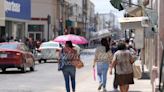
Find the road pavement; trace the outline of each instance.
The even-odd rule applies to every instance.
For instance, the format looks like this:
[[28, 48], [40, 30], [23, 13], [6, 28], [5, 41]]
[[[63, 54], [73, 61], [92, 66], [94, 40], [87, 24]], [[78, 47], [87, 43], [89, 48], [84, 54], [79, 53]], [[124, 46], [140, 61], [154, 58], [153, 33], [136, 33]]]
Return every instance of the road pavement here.
[[[38, 64], [37, 62], [36, 68], [37, 69], [33, 72], [22, 73], [18, 71], [16, 70], [18, 69], [8, 69], [6, 73], [0, 73], [0, 92], [66, 92], [65, 89], [64, 79], [62, 73], [57, 70], [57, 64], [55, 63], [48, 63]], [[100, 92], [97, 90], [98, 84], [98, 79], [94, 80], [93, 75], [93, 70], [92, 66], [94, 55], [94, 50], [92, 49], [86, 49], [85, 51], [84, 49], [81, 55], [82, 61], [84, 62], [85, 66], [85, 67], [81, 69], [77, 69], [76, 80], [77, 85], [76, 88], [76, 92]], [[130, 92], [152, 92], [151, 90], [150, 79], [144, 78], [145, 79], [135, 80], [135, 85], [130, 86]], [[112, 85], [113, 81], [113, 75], [109, 75], [108, 73], [107, 88], [108, 92], [114, 92], [113, 89]]]

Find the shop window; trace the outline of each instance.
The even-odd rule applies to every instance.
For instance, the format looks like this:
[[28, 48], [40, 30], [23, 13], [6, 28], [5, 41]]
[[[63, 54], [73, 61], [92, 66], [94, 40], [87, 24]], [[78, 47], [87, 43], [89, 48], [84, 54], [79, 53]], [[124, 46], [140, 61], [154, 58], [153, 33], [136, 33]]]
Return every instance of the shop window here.
[[28, 25], [28, 31], [31, 32], [43, 32], [44, 28], [44, 25]]

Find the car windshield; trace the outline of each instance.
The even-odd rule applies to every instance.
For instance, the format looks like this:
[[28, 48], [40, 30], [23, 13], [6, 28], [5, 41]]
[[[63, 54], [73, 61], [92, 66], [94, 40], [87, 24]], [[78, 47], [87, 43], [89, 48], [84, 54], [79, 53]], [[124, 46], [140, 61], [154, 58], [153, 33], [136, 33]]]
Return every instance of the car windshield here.
[[55, 43], [44, 43], [40, 46], [43, 47], [58, 47], [59, 45]]
[[0, 49], [16, 49], [17, 48], [17, 44], [0, 44]]

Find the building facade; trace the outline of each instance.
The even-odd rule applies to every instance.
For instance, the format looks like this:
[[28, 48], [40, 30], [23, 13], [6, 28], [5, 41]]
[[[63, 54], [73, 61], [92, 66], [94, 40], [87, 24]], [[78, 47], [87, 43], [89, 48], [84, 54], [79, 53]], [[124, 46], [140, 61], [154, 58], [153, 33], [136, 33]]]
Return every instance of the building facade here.
[[57, 12], [57, 9], [56, 11], [57, 5], [57, 0], [30, 0], [32, 1], [31, 4], [31, 19], [26, 26], [27, 26], [27, 37], [32, 37], [34, 41], [35, 40], [42, 40], [44, 39], [48, 41], [48, 40], [52, 40], [57, 34], [56, 32], [57, 24], [56, 25], [57, 19], [56, 20], [57, 14], [56, 16]]
[[13, 37], [14, 39], [19, 40], [19, 39], [24, 40], [26, 33], [26, 24], [31, 18], [31, 0], [26, 0], [22, 1], [18, 0], [1, 0], [1, 7], [0, 5], [1, 9], [0, 11], [1, 13], [1, 17], [0, 21], [1, 20], [0, 24], [1, 24], [0, 30], [0, 34], [1, 38], [5, 39], [6, 41], [10, 39], [9, 38]]
[[86, 26], [87, 24], [86, 31], [86, 38], [90, 39], [91, 37], [91, 32], [95, 32], [96, 30], [95, 17], [95, 6], [90, 0], [88, 3], [87, 15]]
[[164, 1], [162, 0], [143, 0], [143, 4], [141, 1], [142, 0], [138, 0], [139, 4], [138, 5], [140, 6], [136, 6], [135, 4], [134, 8], [127, 8], [128, 14], [131, 16], [145, 16], [149, 17], [149, 21], [150, 23], [149, 27], [144, 30], [144, 42], [143, 55], [143, 59], [144, 65], [145, 63], [148, 69], [149, 69], [151, 81], [152, 87], [152, 92], [158, 92], [160, 71], [161, 62], [163, 62], [162, 60], [163, 56], [162, 55], [163, 51], [164, 39], [164, 34], [163, 29], [164, 31], [163, 23], [164, 19], [163, 14], [164, 16], [164, 6], [163, 8]]
[[[68, 3], [69, 1], [70, 7], [70, 11], [67, 21], [72, 21], [73, 25], [70, 27], [73, 27], [74, 31], [73, 33], [78, 35], [82, 35], [83, 25], [83, 18], [82, 14], [83, 16], [82, 10], [83, 12], [83, 8], [82, 4], [83, 4], [82, 0], [77, 0], [79, 1], [73, 0], [67, 0]], [[68, 24], [65, 26], [69, 27], [69, 23], [65, 23]], [[72, 31], [71, 29], [70, 31]]]

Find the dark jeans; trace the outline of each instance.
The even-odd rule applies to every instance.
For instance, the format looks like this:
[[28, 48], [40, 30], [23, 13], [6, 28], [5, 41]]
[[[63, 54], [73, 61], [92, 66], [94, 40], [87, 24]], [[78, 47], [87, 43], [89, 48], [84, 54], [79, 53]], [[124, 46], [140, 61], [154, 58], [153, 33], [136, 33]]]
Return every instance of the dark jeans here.
[[66, 91], [69, 92], [70, 92], [70, 80], [71, 78], [72, 90], [74, 92], [75, 92], [75, 85], [76, 85], [75, 81], [75, 77], [76, 73], [75, 75], [76, 71], [76, 68], [74, 66], [68, 65], [70, 66], [64, 66], [63, 71], [62, 69], [65, 81]]

